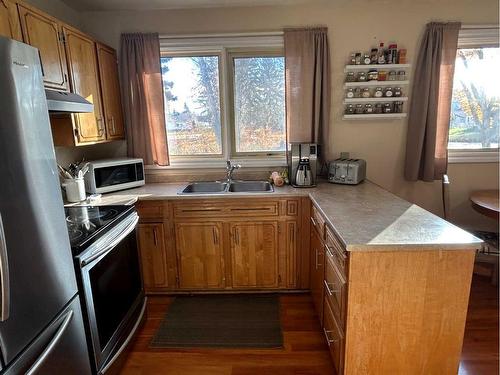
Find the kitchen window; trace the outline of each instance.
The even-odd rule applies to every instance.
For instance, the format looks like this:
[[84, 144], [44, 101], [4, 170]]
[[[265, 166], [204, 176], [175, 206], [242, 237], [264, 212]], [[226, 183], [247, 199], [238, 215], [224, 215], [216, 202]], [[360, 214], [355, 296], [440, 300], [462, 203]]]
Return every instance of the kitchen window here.
[[164, 95], [166, 125], [171, 167], [213, 167], [224, 166], [227, 159], [234, 159], [246, 166], [264, 166], [285, 165], [286, 134], [285, 117], [285, 73], [282, 35], [238, 35], [234, 36], [221, 36], [161, 38], [161, 64]]
[[455, 65], [449, 134], [448, 150], [450, 162], [498, 162], [499, 150], [500, 110], [500, 77], [497, 70], [500, 65], [500, 49], [498, 43], [498, 28], [487, 28], [483, 29], [461, 29], [459, 36], [458, 47]]

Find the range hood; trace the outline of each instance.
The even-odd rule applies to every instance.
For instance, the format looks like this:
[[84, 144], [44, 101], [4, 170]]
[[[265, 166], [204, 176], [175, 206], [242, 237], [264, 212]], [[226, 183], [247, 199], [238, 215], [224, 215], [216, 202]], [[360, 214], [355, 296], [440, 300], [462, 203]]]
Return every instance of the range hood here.
[[66, 92], [50, 90], [45, 90], [48, 108], [49, 112], [54, 113], [86, 113], [93, 112], [94, 108], [93, 104], [78, 94]]

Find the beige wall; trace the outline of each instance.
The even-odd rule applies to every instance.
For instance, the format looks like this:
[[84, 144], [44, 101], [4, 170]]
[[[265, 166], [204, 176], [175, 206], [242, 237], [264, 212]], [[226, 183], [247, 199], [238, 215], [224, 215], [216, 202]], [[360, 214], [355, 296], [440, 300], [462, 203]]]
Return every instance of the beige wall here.
[[[418, 41], [426, 22], [434, 20], [452, 20], [470, 24], [485, 23], [498, 23], [498, 0], [331, 0], [327, 3], [290, 6], [193, 9], [135, 12], [90, 12], [82, 14], [82, 27], [100, 39], [118, 48], [120, 33], [125, 32], [158, 32], [162, 34], [185, 34], [281, 30], [284, 26], [328, 25], [331, 46], [333, 77], [332, 84], [333, 93], [332, 98], [331, 141], [335, 153], [348, 150], [355, 157], [366, 158], [368, 165], [368, 178], [402, 197], [416, 203], [437, 214], [441, 214], [440, 183], [408, 183], [403, 177], [407, 121], [370, 122], [342, 121], [343, 66], [351, 51], [366, 50], [380, 41], [396, 41], [400, 47], [407, 47], [409, 62], [414, 61]], [[467, 196], [472, 189], [498, 188], [498, 163], [487, 164], [452, 164], [449, 169], [452, 203], [452, 220], [463, 225], [492, 229], [496, 227], [495, 223], [471, 211]]]

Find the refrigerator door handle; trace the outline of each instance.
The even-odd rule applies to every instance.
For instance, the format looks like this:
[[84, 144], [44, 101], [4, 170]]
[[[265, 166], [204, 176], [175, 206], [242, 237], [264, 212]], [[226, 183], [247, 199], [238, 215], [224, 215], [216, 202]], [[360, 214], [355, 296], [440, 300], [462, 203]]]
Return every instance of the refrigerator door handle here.
[[3, 224], [1, 213], [0, 214], [0, 284], [1, 294], [0, 321], [5, 321], [9, 318], [10, 304], [10, 297], [9, 274], [9, 269], [7, 252], [7, 248], [4, 229]]
[[52, 339], [39, 357], [26, 373], [26, 375], [31, 375], [35, 374], [39, 367], [42, 365], [46, 358], [52, 351], [54, 349], [66, 330], [74, 314], [72, 309], [66, 315], [62, 323], [54, 335]]

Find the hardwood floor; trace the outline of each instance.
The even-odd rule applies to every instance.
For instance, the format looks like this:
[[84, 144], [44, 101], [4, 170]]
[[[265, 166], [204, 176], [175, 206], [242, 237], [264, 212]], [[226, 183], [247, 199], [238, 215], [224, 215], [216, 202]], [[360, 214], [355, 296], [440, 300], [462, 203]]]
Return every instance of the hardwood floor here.
[[[147, 375], [151, 374], [180, 375], [318, 375], [334, 374], [327, 347], [309, 294], [295, 294], [280, 296], [284, 349], [261, 349], [257, 350], [227, 349], [152, 349], [148, 347], [150, 340], [158, 327], [172, 299], [168, 297], [149, 297], [147, 312], [147, 320], [132, 346], [121, 372], [125, 375]], [[459, 375], [498, 375], [498, 289], [490, 285], [486, 279], [474, 276], [472, 288], [460, 370]]]

